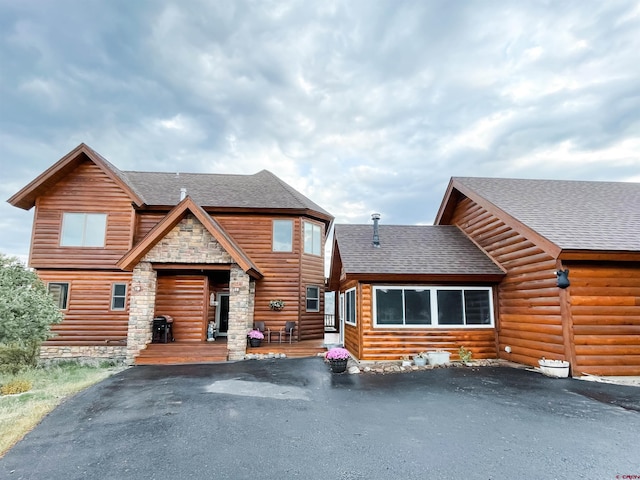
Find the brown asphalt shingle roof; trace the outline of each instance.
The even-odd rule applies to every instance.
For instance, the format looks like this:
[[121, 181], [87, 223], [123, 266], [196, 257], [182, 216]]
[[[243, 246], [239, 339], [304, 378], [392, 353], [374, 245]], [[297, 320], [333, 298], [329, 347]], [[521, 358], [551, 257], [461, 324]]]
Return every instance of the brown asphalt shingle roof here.
[[174, 173], [122, 171], [122, 176], [127, 179], [127, 183], [142, 197], [147, 205], [173, 206], [180, 202], [180, 188], [186, 188], [186, 193], [201, 207], [224, 207], [282, 209], [310, 209], [330, 217], [329, 213], [291, 187], [267, 170], [263, 170], [252, 175]]
[[500, 275], [505, 273], [455, 226], [425, 226], [379, 225], [380, 248], [372, 247], [373, 225], [360, 225], [340, 224], [335, 226], [334, 232], [344, 269], [347, 274], [408, 274], [461, 275]]
[[640, 251], [640, 183], [580, 181], [539, 180], [455, 177], [453, 182], [458, 182], [563, 249], [590, 250]]

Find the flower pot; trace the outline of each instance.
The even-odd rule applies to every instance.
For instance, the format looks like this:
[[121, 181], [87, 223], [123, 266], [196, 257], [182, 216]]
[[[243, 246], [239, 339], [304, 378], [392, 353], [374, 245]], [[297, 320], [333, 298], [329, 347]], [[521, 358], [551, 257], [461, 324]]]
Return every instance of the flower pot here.
[[257, 338], [250, 338], [249, 341], [251, 347], [259, 347], [261, 344], [261, 339]]
[[450, 362], [450, 352], [444, 351], [433, 351], [431, 352], [427, 352], [428, 359], [430, 365], [441, 365], [446, 364]]
[[427, 362], [427, 357], [415, 356], [414, 355], [413, 360], [416, 366], [426, 366]]
[[567, 378], [569, 374], [570, 363], [566, 361], [558, 360], [549, 360], [542, 358], [539, 362], [541, 372], [546, 375], [551, 377], [562, 378]]
[[330, 367], [332, 372], [335, 373], [342, 373], [346, 370], [348, 359], [339, 359], [335, 360], [329, 360]]

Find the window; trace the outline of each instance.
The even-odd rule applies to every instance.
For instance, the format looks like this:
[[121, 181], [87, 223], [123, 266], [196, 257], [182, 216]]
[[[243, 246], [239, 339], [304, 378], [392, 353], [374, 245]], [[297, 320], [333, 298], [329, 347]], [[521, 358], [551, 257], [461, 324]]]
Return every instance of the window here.
[[308, 222], [304, 222], [304, 253], [316, 255], [321, 255], [321, 228], [319, 225]]
[[111, 306], [111, 310], [125, 310], [126, 304], [126, 298], [127, 284], [121, 283], [114, 283], [112, 287]]
[[306, 311], [313, 312], [320, 312], [320, 288], [317, 286], [306, 286]]
[[272, 249], [276, 252], [292, 252], [292, 245], [293, 221], [289, 220], [273, 220], [273, 244]]
[[356, 326], [356, 288], [345, 291], [345, 297], [345, 323]]
[[341, 293], [339, 297], [339, 318], [342, 322], [345, 318], [345, 294]]
[[58, 307], [62, 310], [66, 310], [68, 307], [68, 303], [69, 283], [50, 282], [52, 283], [48, 283], [48, 292], [53, 298]]
[[487, 287], [425, 287], [375, 286], [374, 291], [374, 317], [376, 326], [401, 326], [406, 327], [429, 326], [454, 326], [489, 327], [494, 325], [491, 288]]
[[72, 213], [63, 213], [62, 231], [60, 245], [65, 246], [88, 247], [104, 247], [107, 216], [106, 214]]

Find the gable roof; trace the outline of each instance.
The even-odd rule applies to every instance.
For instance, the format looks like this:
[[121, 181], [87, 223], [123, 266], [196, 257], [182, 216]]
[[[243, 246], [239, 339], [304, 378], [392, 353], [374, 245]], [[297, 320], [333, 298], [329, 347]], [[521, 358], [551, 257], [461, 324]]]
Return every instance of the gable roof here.
[[188, 195], [198, 204], [206, 208], [210, 207], [260, 209], [284, 209], [313, 210], [331, 219], [330, 214], [267, 170], [263, 170], [253, 175], [173, 173], [153, 172], [123, 172], [129, 183], [140, 195], [147, 205], [170, 206], [179, 203], [181, 188], [185, 188]]
[[482, 206], [505, 214], [535, 232], [563, 250], [640, 251], [640, 183], [513, 179], [453, 177], [434, 223], [448, 223], [460, 193]]
[[270, 172], [266, 170], [250, 175], [175, 173], [121, 171], [92, 149], [83, 143], [70, 152], [7, 201], [13, 205], [28, 210], [34, 206], [36, 198], [41, 195], [76, 168], [82, 161], [89, 159], [102, 169], [106, 174], [120, 185], [138, 207], [157, 207], [169, 209], [177, 205], [180, 201], [182, 188], [186, 188], [186, 192], [195, 203], [207, 209], [214, 209], [243, 211], [250, 210], [265, 210], [288, 213], [308, 214], [328, 224], [334, 219], [328, 212]]
[[[500, 280], [505, 272], [455, 226], [431, 226], [379, 225], [380, 247], [374, 247], [372, 243], [373, 225], [350, 225], [340, 224], [335, 226], [334, 241], [345, 274], [359, 277], [393, 275], [431, 277], [439, 276], [457, 278], [481, 277], [487, 281]], [[341, 272], [332, 272], [332, 277]]]
[[187, 197], [165, 216], [142, 240], [120, 259], [117, 265], [124, 270], [132, 270], [137, 263], [169, 232], [190, 212], [201, 222], [206, 229], [221, 245], [225, 250], [244, 271], [252, 277], [258, 279], [263, 277], [263, 275], [247, 254], [233, 240], [220, 224], [187, 196]]
[[27, 210], [31, 209], [35, 204], [36, 198], [45, 192], [76, 168], [87, 159], [91, 161], [102, 170], [105, 174], [119, 185], [131, 198], [134, 203], [139, 206], [143, 204], [142, 199], [129, 184], [123, 173], [99, 154], [84, 143], [82, 143], [46, 170], [18, 192], [8, 199], [9, 203], [17, 207]]

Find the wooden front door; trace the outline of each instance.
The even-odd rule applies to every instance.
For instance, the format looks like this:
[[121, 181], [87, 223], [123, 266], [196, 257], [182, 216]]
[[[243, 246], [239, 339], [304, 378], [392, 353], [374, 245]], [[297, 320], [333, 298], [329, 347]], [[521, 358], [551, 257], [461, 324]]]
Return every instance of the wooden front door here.
[[206, 338], [206, 331], [208, 288], [206, 276], [198, 275], [158, 275], [157, 282], [156, 304], [154, 316], [169, 315], [173, 318], [173, 334], [176, 341], [183, 342], [203, 342]]

